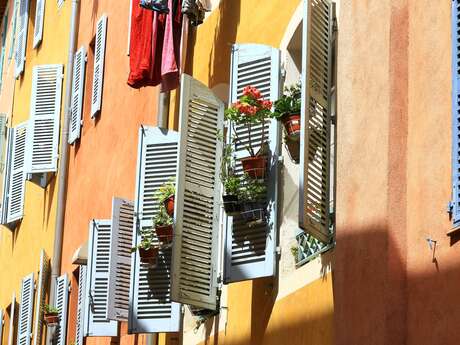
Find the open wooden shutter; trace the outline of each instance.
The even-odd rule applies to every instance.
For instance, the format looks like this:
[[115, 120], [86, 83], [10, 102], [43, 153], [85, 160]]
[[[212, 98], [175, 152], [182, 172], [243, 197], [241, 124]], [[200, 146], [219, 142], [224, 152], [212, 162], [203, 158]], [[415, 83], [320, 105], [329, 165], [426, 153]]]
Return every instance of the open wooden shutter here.
[[25, 185], [25, 168], [26, 134], [28, 123], [24, 122], [14, 128], [14, 131], [12, 143], [12, 155], [10, 173], [10, 179], [8, 189], [7, 223], [11, 223], [23, 217], [24, 209]]
[[27, 141], [28, 148], [26, 173], [40, 173], [57, 171], [59, 136], [59, 129], [63, 71], [63, 65], [40, 65], [34, 67], [33, 72], [31, 104], [31, 118], [29, 122]]
[[334, 17], [332, 4], [330, 0], [308, 0], [304, 21], [303, 45], [304, 51], [302, 82], [302, 114], [300, 160], [301, 173], [300, 178], [300, 208], [299, 213], [300, 227], [316, 238], [324, 242], [329, 242], [331, 238], [330, 197], [331, 140], [331, 95], [332, 85], [333, 23]]
[[[171, 282], [171, 249], [166, 249], [159, 252], [158, 266], [154, 267], [141, 263], [137, 250], [132, 256], [130, 300], [129, 323], [129, 333], [172, 332], [179, 331], [180, 319], [180, 304], [172, 302], [170, 298]], [[133, 235], [132, 245], [135, 246], [141, 241], [140, 230], [153, 227], [153, 219], [157, 214], [159, 207], [157, 202], [153, 197], [160, 186], [176, 176], [177, 169], [178, 137], [177, 132], [150, 127], [142, 127], [139, 132], [138, 158], [135, 199], [135, 210], [136, 220]]]
[[84, 333], [84, 327], [85, 301], [86, 289], [87, 269], [87, 265], [80, 265], [79, 268], [78, 292], [77, 312], [76, 323], [76, 332], [75, 341], [76, 345], [83, 345]]
[[34, 33], [33, 44], [33, 48], [37, 48], [41, 41], [42, 41], [43, 33], [44, 16], [45, 6], [45, 0], [37, 0], [36, 5], [35, 22]]
[[56, 300], [54, 306], [58, 309], [59, 323], [56, 328], [54, 333], [55, 341], [55, 345], [66, 345], [67, 318], [68, 312], [69, 285], [68, 276], [65, 274], [57, 278], [56, 285]]
[[108, 292], [108, 301], [107, 318], [111, 320], [128, 321], [129, 297], [131, 262], [131, 254], [134, 218], [134, 202], [118, 198], [113, 198], [112, 207], [112, 214], [111, 225], [112, 233], [110, 247], [110, 260]]
[[19, 23], [17, 32], [15, 52], [15, 78], [17, 78], [21, 75], [24, 70], [25, 62], [26, 50], [27, 40], [27, 36], [29, 17], [29, 0], [19, 0]]
[[14, 292], [12, 296], [12, 301], [10, 307], [10, 312], [9, 316], [10, 316], [9, 328], [8, 341], [8, 345], [13, 345], [14, 343], [14, 327], [15, 322], [16, 302], [16, 297]]
[[94, 62], [93, 87], [92, 93], [91, 116], [93, 119], [101, 109], [102, 97], [103, 82], [104, 72], [105, 48], [106, 44], [107, 22], [107, 16], [103, 15], [98, 21], [96, 25], [95, 49]]
[[111, 220], [94, 220], [90, 222], [89, 231], [88, 262], [88, 266], [85, 301], [85, 336], [116, 336], [118, 329], [118, 322], [107, 320], [107, 316], [109, 281], [110, 249], [111, 233]]
[[183, 74], [181, 83], [179, 160], [177, 178], [175, 214], [175, 233], [173, 249], [173, 259], [172, 300], [198, 307], [216, 310], [217, 304], [218, 272], [218, 255], [219, 224], [221, 192], [221, 184], [219, 176], [222, 151], [222, 146], [216, 134], [223, 131], [224, 111], [224, 104], [211, 90], [190, 76]]
[[3, 332], [4, 318], [4, 314], [2, 309], [0, 309], [0, 345], [3, 345]]
[[30, 345], [32, 334], [32, 321], [33, 313], [34, 291], [34, 274], [32, 273], [22, 279], [21, 295], [19, 312], [18, 329], [17, 341], [17, 345]]
[[48, 283], [50, 268], [49, 259], [44, 250], [42, 249], [40, 259], [40, 269], [38, 278], [37, 289], [35, 312], [34, 340], [33, 345], [41, 345], [42, 334], [43, 324], [43, 318], [45, 301], [46, 293], [46, 287]]
[[[267, 188], [266, 200], [267, 204], [267, 222], [249, 227], [241, 216], [227, 217], [225, 233], [224, 274], [224, 282], [227, 283], [274, 275], [276, 270], [276, 250], [278, 222], [277, 218], [278, 208], [278, 179], [279, 171], [278, 162], [280, 154], [280, 126], [277, 120], [269, 120], [263, 125], [252, 126], [252, 144], [256, 152], [260, 149], [263, 130], [265, 136], [269, 141]], [[230, 99], [233, 104], [242, 94], [244, 87], [251, 86], [258, 88], [261, 92], [264, 98], [274, 101], [278, 99], [280, 94], [280, 51], [269, 46], [254, 44], [239, 44], [233, 46], [232, 53], [231, 90]], [[230, 124], [229, 141], [236, 133], [243, 143], [235, 147], [235, 159], [236, 173], [241, 176], [243, 175], [241, 160], [249, 155], [245, 147], [249, 137], [246, 126]]]
[[71, 144], [75, 142], [80, 136], [82, 120], [83, 98], [85, 82], [86, 62], [86, 50], [83, 45], [75, 54], [74, 59], [74, 64], [72, 86], [72, 96], [71, 113], [70, 130], [68, 142]]
[[3, 171], [2, 188], [2, 192], [1, 217], [1, 224], [7, 224], [8, 208], [8, 200], [9, 200], [8, 196], [10, 183], [10, 177], [12, 165], [11, 163], [12, 159], [12, 153], [14, 133], [14, 128], [7, 128], [7, 135], [5, 153], [5, 165]]

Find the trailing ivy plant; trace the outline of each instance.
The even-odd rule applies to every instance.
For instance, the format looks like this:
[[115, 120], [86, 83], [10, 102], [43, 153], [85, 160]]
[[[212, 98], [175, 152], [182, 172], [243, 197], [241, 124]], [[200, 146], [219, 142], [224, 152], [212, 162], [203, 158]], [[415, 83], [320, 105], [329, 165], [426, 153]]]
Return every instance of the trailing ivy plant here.
[[141, 238], [141, 242], [136, 246], [131, 249], [131, 252], [135, 252], [137, 249], [141, 249], [148, 250], [155, 247], [157, 245], [156, 242], [154, 232], [152, 228], [147, 228], [145, 229], [141, 229], [140, 232]]
[[154, 218], [154, 227], [161, 226], [173, 225], [173, 221], [172, 217], [170, 217], [166, 210], [165, 206], [162, 204], [160, 204], [158, 213], [156, 215]]
[[167, 199], [175, 194], [175, 179], [173, 176], [170, 180], [159, 187], [155, 194], [155, 197], [160, 204], [160, 205]]

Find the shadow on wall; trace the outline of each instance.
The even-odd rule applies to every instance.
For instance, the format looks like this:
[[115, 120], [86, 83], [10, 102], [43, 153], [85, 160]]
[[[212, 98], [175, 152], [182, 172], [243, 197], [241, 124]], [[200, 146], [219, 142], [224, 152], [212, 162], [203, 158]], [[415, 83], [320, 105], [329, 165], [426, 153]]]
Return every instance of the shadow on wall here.
[[[240, 16], [241, 0], [234, 0], [230, 1], [221, 1], [217, 10], [219, 19], [216, 27], [208, 61], [199, 62], [208, 65], [208, 80], [207, 84], [210, 89], [220, 83], [228, 83], [230, 72], [230, 65], [231, 47], [236, 40], [237, 32], [240, 21]], [[189, 44], [186, 68], [188, 74], [193, 75], [194, 55], [197, 31], [200, 27], [191, 30], [189, 37]], [[214, 12], [212, 15], [215, 16]]]

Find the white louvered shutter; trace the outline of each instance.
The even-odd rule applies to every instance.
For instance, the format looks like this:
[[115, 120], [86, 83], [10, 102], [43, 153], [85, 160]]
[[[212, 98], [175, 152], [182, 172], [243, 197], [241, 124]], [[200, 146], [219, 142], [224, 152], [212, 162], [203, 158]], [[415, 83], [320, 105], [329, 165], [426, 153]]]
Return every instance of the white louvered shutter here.
[[42, 334], [43, 324], [43, 318], [45, 302], [46, 292], [50, 270], [50, 266], [49, 259], [47, 255], [42, 249], [40, 259], [40, 267], [37, 285], [37, 296], [35, 309], [35, 313], [34, 340], [33, 345], [41, 345]]
[[131, 253], [133, 232], [134, 214], [134, 205], [132, 201], [117, 198], [113, 198], [112, 207], [112, 222], [111, 226], [112, 232], [110, 247], [110, 255], [109, 282], [107, 318], [111, 320], [124, 321], [128, 321], [129, 297], [131, 262]]
[[180, 139], [175, 210], [176, 220], [173, 250], [173, 259], [172, 300], [198, 307], [210, 309], [216, 309], [217, 303], [218, 271], [218, 245], [220, 204], [221, 196], [221, 184], [219, 176], [222, 151], [222, 146], [217, 137], [218, 131], [223, 131], [224, 111], [224, 104], [207, 87], [191, 77], [183, 74], [181, 83], [180, 118]]
[[35, 22], [34, 33], [33, 44], [33, 48], [37, 48], [41, 41], [42, 41], [43, 33], [44, 17], [45, 5], [45, 1], [47, 0], [37, 0], [36, 5]]
[[116, 336], [118, 329], [118, 322], [107, 319], [109, 279], [111, 228], [111, 220], [94, 220], [90, 222], [89, 231], [88, 262], [85, 303], [85, 336]]
[[74, 59], [74, 66], [72, 84], [72, 93], [71, 116], [70, 129], [68, 142], [71, 144], [73, 143], [80, 137], [82, 120], [83, 98], [85, 82], [86, 64], [86, 50], [83, 45], [75, 54]]
[[[171, 285], [171, 248], [159, 252], [158, 266], [154, 267], [140, 263], [138, 250], [132, 256], [130, 300], [129, 322], [128, 327], [130, 333], [174, 332], [179, 330], [180, 320], [180, 304], [171, 301], [170, 295]], [[158, 212], [159, 206], [154, 196], [159, 187], [177, 174], [178, 133], [151, 127], [142, 127], [139, 132], [139, 138], [135, 201], [136, 222], [134, 226], [133, 239], [133, 246], [137, 245], [141, 239], [139, 229], [152, 228], [154, 218]]]
[[34, 274], [32, 273], [22, 279], [21, 295], [19, 313], [18, 326], [17, 345], [30, 345], [32, 333], [33, 301], [34, 303]]
[[57, 278], [56, 285], [56, 292], [55, 296], [56, 300], [54, 305], [58, 310], [59, 322], [55, 330], [54, 337], [55, 337], [56, 345], [66, 345], [66, 340], [67, 320], [68, 310], [69, 288], [69, 281], [66, 273], [65, 274]]
[[0, 345], [3, 345], [3, 332], [4, 318], [4, 314], [2, 309], [0, 309]]
[[[252, 144], [256, 152], [260, 149], [263, 130], [265, 136], [269, 141], [268, 167], [266, 180], [267, 186], [266, 200], [267, 204], [267, 221], [263, 223], [249, 227], [241, 216], [227, 217], [225, 232], [224, 277], [225, 283], [252, 279], [274, 275], [276, 271], [276, 242], [278, 223], [277, 217], [278, 209], [278, 179], [279, 173], [278, 162], [280, 154], [280, 125], [278, 120], [267, 120], [265, 126], [259, 125], [252, 127]], [[230, 97], [231, 103], [236, 102], [241, 95], [245, 86], [252, 86], [258, 88], [265, 99], [276, 101], [280, 94], [280, 51], [267, 45], [249, 44], [233, 45], [232, 53], [231, 90]], [[236, 134], [244, 143], [235, 147], [236, 173], [241, 176], [243, 175], [241, 160], [249, 155], [245, 147], [249, 139], [248, 131], [245, 126], [235, 125], [229, 132], [229, 139]]]
[[29, 122], [29, 126], [27, 140], [28, 150], [26, 164], [26, 173], [40, 173], [57, 171], [60, 114], [61, 104], [63, 69], [63, 65], [40, 65], [34, 67], [33, 72], [31, 104], [31, 117]]
[[10, 312], [9, 316], [10, 316], [9, 328], [8, 341], [8, 345], [13, 345], [14, 343], [14, 326], [15, 322], [16, 302], [16, 297], [14, 292], [12, 296], [12, 301], [10, 307]]
[[103, 15], [98, 21], [96, 25], [95, 49], [94, 60], [93, 88], [92, 93], [91, 116], [93, 118], [101, 109], [103, 85], [104, 70], [105, 50], [106, 45], [107, 23], [107, 16]]
[[18, 24], [16, 41], [15, 54], [15, 78], [17, 78], [21, 75], [24, 70], [26, 53], [27, 40], [27, 36], [29, 17], [29, 0], [19, 0], [19, 20]]
[[301, 168], [300, 181], [300, 206], [299, 215], [300, 225], [307, 233], [324, 242], [329, 242], [331, 238], [330, 201], [331, 135], [331, 108], [333, 41], [333, 21], [334, 17], [332, 4], [330, 0], [308, 0], [304, 21], [303, 45], [306, 56], [303, 60], [302, 100], [300, 164]]
[[27, 121], [14, 128], [12, 144], [12, 154], [8, 192], [7, 223], [11, 223], [23, 217], [24, 208], [25, 186], [25, 159], [26, 141]]
[[2, 183], [2, 194], [1, 215], [0, 213], [1, 220], [1, 224], [7, 224], [8, 210], [8, 197], [10, 182], [10, 178], [12, 163], [11, 165], [12, 157], [12, 152], [14, 133], [14, 128], [7, 128], [7, 135], [5, 153], [5, 166], [3, 170]]
[[76, 330], [75, 341], [76, 345], [83, 345], [84, 333], [84, 325], [85, 301], [86, 289], [87, 269], [87, 265], [80, 265], [79, 268], [78, 292], [77, 312], [76, 321]]

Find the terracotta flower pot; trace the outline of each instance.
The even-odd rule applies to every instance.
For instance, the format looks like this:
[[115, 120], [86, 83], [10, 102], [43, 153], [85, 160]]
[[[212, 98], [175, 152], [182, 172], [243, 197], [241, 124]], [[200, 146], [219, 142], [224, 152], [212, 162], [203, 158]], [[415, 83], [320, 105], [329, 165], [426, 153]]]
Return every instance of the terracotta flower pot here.
[[158, 247], [152, 247], [148, 249], [140, 248], [139, 247], [139, 251], [140, 261], [144, 263], [155, 263], [159, 253], [159, 251]]
[[238, 200], [238, 196], [236, 195], [224, 195], [222, 196], [223, 200], [223, 203], [224, 209], [228, 216], [233, 216], [239, 214], [241, 211], [241, 205]]
[[244, 158], [241, 161], [243, 168], [244, 172], [248, 174], [251, 178], [257, 179], [261, 179], [265, 177], [265, 173], [267, 164], [267, 160], [266, 156], [257, 156], [253, 157], [252, 156]]
[[169, 243], [172, 241], [173, 237], [173, 226], [171, 225], [165, 225], [161, 226], [157, 226], [155, 227], [155, 231], [157, 235], [159, 241], [165, 243]]
[[44, 316], [44, 320], [47, 325], [54, 325], [58, 323], [59, 321], [59, 317], [57, 313], [45, 313]]
[[281, 120], [283, 124], [288, 135], [288, 136], [293, 137], [299, 136], [301, 127], [300, 126], [300, 115], [298, 114], [287, 114], [281, 118]]
[[171, 196], [164, 200], [163, 203], [166, 209], [166, 211], [168, 214], [168, 215], [172, 217], [174, 214], [174, 203], [175, 197], [176, 196], [172, 195]]

